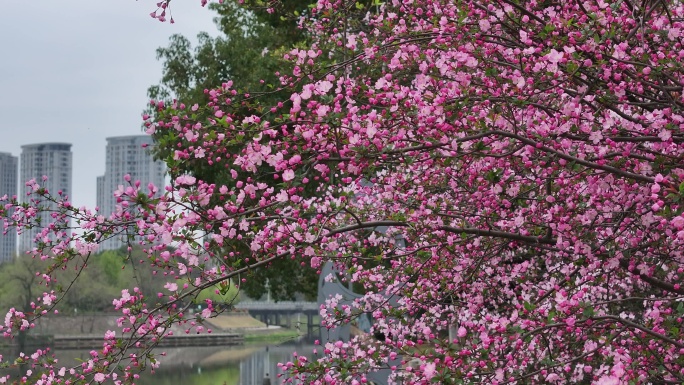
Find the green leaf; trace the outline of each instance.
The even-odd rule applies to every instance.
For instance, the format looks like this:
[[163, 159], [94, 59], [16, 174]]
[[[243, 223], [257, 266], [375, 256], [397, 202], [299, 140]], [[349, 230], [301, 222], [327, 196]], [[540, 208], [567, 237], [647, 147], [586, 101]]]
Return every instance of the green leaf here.
[[530, 312], [534, 311], [536, 308], [536, 306], [535, 305], [531, 303], [526, 301], [523, 305], [525, 310], [529, 311]]
[[492, 67], [487, 67], [489, 68], [485, 69], [485, 75], [487, 75], [489, 77], [494, 77], [494, 76], [498, 75], [498, 71], [496, 68]]

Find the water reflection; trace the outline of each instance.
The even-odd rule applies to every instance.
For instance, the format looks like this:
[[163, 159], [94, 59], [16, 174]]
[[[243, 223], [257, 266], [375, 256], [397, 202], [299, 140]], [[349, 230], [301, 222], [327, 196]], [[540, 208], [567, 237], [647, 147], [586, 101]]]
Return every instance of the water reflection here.
[[[279, 344], [259, 344], [231, 347], [191, 347], [158, 349], [157, 353], [166, 352], [166, 357], [160, 357], [161, 365], [154, 374], [146, 373], [135, 383], [138, 385], [263, 385], [267, 373], [272, 385], [281, 383], [284, 372], [276, 365], [280, 362], [286, 362], [291, 360], [295, 351], [300, 355], [310, 356], [315, 347], [311, 342], [301, 341]], [[75, 365], [90, 358], [89, 351], [75, 350], [62, 350], [54, 352], [56, 357], [62, 365]]]

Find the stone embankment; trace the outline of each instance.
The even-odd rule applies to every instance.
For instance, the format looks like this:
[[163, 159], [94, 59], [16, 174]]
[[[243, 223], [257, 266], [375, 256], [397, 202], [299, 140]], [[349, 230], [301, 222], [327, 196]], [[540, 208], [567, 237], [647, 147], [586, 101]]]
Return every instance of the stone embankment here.
[[[59, 315], [50, 315], [37, 320], [29, 335], [29, 342], [41, 345], [47, 345], [57, 348], [101, 348], [103, 344], [103, 336], [108, 331], [115, 331], [118, 338], [121, 334], [121, 329], [117, 324], [118, 315], [108, 314], [98, 314], [94, 315], [75, 315], [71, 316]], [[189, 333], [182, 327], [177, 325], [172, 329], [173, 335], [166, 338], [157, 345], [161, 347], [202, 346], [222, 346], [239, 345], [244, 342], [244, 334], [266, 328], [266, 325], [245, 313], [237, 312], [235, 313], [226, 313], [206, 321], [204, 325], [206, 329], [212, 329], [211, 333], [204, 332], [200, 334]]]

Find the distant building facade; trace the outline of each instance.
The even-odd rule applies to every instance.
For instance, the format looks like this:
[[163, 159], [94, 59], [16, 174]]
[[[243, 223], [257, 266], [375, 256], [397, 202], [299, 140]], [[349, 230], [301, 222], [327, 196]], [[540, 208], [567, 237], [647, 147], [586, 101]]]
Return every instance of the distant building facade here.
[[[24, 183], [29, 180], [34, 179], [52, 195], [56, 197], [60, 191], [63, 197], [70, 197], [72, 190], [72, 160], [71, 143], [42, 143], [21, 146], [22, 151], [20, 159], [20, 181], [19, 198], [22, 203], [29, 202], [32, 197], [26, 195], [26, 187]], [[46, 226], [54, 221], [49, 212], [57, 209], [56, 204], [51, 202], [42, 202], [41, 205], [48, 210], [40, 213], [40, 227], [35, 227], [31, 229], [25, 229], [19, 237], [19, 251], [24, 252], [33, 248], [36, 235]], [[44, 182], [43, 177], [48, 177]], [[67, 235], [71, 234], [67, 230]]]
[[[18, 157], [13, 156], [9, 153], [0, 153], [0, 197], [7, 195], [10, 199], [17, 195], [18, 165]], [[0, 221], [0, 263], [12, 260], [17, 250], [17, 239], [16, 230], [12, 228], [8, 230], [7, 234], [2, 234], [3, 230], [2, 221]]]
[[[101, 214], [107, 218], [116, 211], [116, 197], [112, 194], [121, 186], [127, 186], [128, 182], [124, 180], [125, 175], [130, 175], [131, 182], [140, 181], [142, 190], [147, 192], [147, 185], [152, 182], [162, 194], [164, 190], [165, 180], [165, 164], [161, 161], [155, 161], [149, 149], [153, 142], [151, 137], [146, 135], [114, 137], [107, 138], [105, 175], [97, 178], [97, 203]], [[125, 240], [121, 235], [104, 241], [100, 246], [100, 250], [106, 250], [117, 249], [123, 245]]]
[[104, 204], [105, 190], [104, 185], [105, 177], [103, 176], [98, 176], [97, 178], [96, 195], [96, 204], [97, 206], [101, 211]]

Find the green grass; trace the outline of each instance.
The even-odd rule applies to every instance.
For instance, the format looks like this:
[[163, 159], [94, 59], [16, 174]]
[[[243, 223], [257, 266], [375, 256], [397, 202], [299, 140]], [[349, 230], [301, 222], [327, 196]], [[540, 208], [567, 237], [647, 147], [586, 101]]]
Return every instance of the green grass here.
[[271, 341], [275, 339], [287, 339], [299, 337], [300, 335], [296, 330], [282, 329], [278, 329], [272, 332], [248, 333], [244, 333], [244, 339], [246, 342]]
[[145, 373], [135, 383], [139, 385], [177, 385], [181, 384], [202, 385], [237, 385], [240, 381], [240, 374], [239, 365], [235, 364], [217, 368], [205, 368], [200, 372], [195, 368], [184, 368], [180, 369], [176, 368], [168, 371], [162, 370], [155, 374]]

